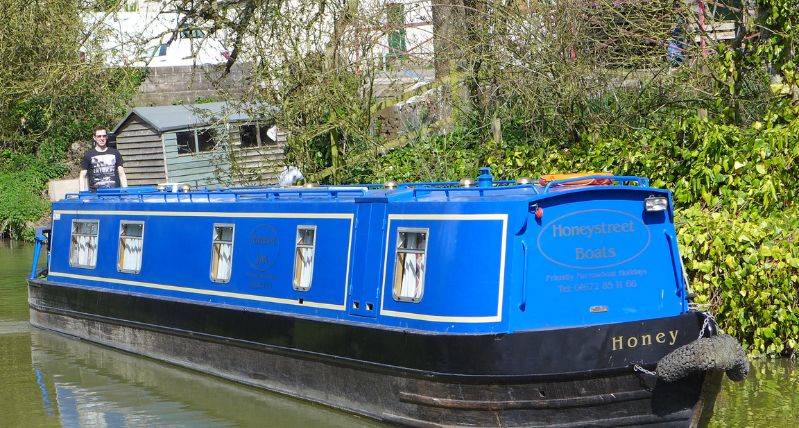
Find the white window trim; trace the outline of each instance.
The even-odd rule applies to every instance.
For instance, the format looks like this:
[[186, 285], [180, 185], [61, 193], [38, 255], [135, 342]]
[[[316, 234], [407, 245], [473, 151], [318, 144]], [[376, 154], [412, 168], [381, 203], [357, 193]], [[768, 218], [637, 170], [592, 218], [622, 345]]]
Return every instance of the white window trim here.
[[[232, 266], [235, 237], [235, 224], [227, 223], [214, 223], [212, 229], [212, 238], [209, 277], [212, 282], [219, 283], [229, 283], [232, 276]], [[226, 279], [218, 279], [214, 278], [214, 244], [221, 243], [230, 244], [231, 251], [230, 252], [230, 266], [228, 275]], [[219, 241], [215, 240], [217, 227], [230, 227], [232, 230], [232, 234], [230, 242], [224, 241]]]
[[[392, 296], [395, 301], [418, 303], [423, 299], [426, 283], [426, 275], [428, 262], [427, 253], [430, 237], [429, 228], [398, 227], [396, 232], [394, 244], [395, 249], [394, 256], [394, 273], [392, 276]], [[422, 254], [424, 262], [424, 269], [421, 276], [421, 291], [418, 297], [403, 297], [396, 292], [401, 291], [402, 287], [395, 285], [397, 268], [401, 268], [397, 265], [398, 253], [415, 254]], [[400, 233], [409, 233], [424, 233], [426, 237], [424, 250], [420, 251], [419, 250], [399, 249], [399, 241]]]
[[[140, 273], [143, 260], [143, 250], [144, 230], [145, 226], [143, 221], [131, 221], [124, 220], [120, 221], [118, 246], [119, 245], [117, 256], [117, 268], [118, 272], [136, 274]], [[123, 269], [121, 263], [120, 257], [122, 250], [121, 246], [123, 237], [122, 233], [124, 226], [130, 224], [139, 224], [142, 228], [141, 237], [137, 237], [141, 240], [141, 249], [139, 255], [139, 269], [137, 270]]]
[[[315, 264], [315, 252], [317, 233], [317, 225], [298, 225], [295, 234], [295, 239], [294, 258], [292, 276], [292, 285], [294, 290], [301, 291], [309, 291], [313, 284], [313, 275]], [[311, 252], [311, 261], [308, 274], [309, 278], [307, 287], [302, 287], [298, 282], [298, 278], [296, 278], [297, 254], [297, 250], [301, 247], [297, 239], [297, 235], [300, 230], [313, 230], [313, 241], [310, 246]], [[308, 245], [302, 245], [302, 248], [308, 248]]]
[[[73, 219], [70, 226], [70, 239], [69, 243], [70, 247], [69, 258], [69, 263], [70, 267], [89, 269], [95, 269], [97, 264], [97, 259], [99, 252], [99, 220], [97, 219], [92, 220], [80, 219]], [[95, 236], [96, 240], [96, 247], [93, 255], [92, 264], [84, 265], [73, 263], [73, 257], [74, 247], [72, 241], [75, 235], [75, 223], [97, 223], [97, 235]], [[92, 235], [86, 235], [80, 234], [80, 236], [94, 236]]]

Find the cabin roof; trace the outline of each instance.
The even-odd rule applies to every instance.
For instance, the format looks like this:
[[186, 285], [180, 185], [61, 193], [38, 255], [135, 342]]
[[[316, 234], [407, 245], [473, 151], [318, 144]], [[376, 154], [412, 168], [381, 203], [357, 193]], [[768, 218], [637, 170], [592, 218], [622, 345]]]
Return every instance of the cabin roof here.
[[245, 122], [252, 119], [248, 111], [256, 110], [261, 111], [265, 110], [274, 111], [275, 107], [267, 106], [239, 106], [224, 102], [214, 102], [209, 103], [142, 107], [137, 107], [128, 112], [124, 119], [119, 122], [112, 132], [117, 133], [122, 126], [126, 123], [131, 116], [136, 115], [160, 133], [181, 129], [195, 128], [207, 125], [222, 118], [227, 122]]

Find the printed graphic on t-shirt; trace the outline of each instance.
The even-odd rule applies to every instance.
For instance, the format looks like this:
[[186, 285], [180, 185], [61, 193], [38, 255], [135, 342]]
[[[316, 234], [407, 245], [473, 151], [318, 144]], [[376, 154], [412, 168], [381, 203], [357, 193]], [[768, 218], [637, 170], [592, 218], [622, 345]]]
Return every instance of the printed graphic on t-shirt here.
[[95, 188], [105, 188], [116, 187], [116, 158], [114, 154], [99, 154], [101, 155], [96, 155], [91, 158], [91, 172], [93, 180], [92, 181]]

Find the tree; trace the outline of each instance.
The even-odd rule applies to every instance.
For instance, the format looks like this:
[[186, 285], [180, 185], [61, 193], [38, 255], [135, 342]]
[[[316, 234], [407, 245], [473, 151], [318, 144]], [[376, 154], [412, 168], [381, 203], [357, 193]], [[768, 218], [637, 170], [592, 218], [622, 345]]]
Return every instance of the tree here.
[[40, 154], [58, 162], [72, 142], [88, 139], [92, 127], [97, 124], [108, 125], [126, 109], [126, 104], [142, 76], [138, 70], [106, 67], [98, 53], [100, 46], [83, 25], [82, 14], [93, 6], [77, 0], [56, 0], [32, 3], [19, 0], [0, 0], [0, 41], [0, 102], [0, 148], [27, 154]]

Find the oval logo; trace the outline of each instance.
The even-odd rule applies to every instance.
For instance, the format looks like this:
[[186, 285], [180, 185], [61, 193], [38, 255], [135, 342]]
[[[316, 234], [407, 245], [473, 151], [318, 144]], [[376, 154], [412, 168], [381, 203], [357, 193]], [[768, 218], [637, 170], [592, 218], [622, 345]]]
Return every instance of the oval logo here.
[[564, 215], [545, 225], [538, 236], [537, 242], [541, 255], [552, 262], [562, 266], [578, 269], [600, 269], [620, 265], [639, 257], [648, 247], [651, 241], [651, 233], [647, 225], [640, 219], [628, 213], [612, 210], [594, 209], [575, 212]]

